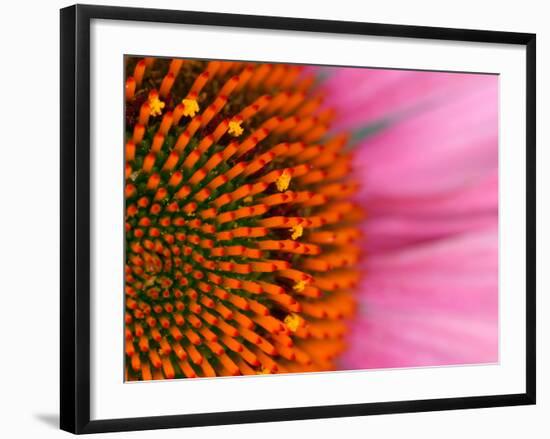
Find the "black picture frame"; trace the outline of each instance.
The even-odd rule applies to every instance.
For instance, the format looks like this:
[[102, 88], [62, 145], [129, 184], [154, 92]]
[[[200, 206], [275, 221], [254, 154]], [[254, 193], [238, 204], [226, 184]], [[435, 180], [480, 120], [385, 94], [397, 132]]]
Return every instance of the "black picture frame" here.
[[[60, 21], [61, 77], [61, 157], [61, 243], [61, 352], [60, 423], [61, 429], [77, 434], [152, 429], [337, 417], [535, 404], [536, 392], [535, 306], [536, 210], [535, 200], [536, 118], [536, 38], [536, 34], [353, 22], [166, 10], [79, 5], [62, 8]], [[188, 414], [120, 419], [90, 420], [90, 154], [90, 23], [92, 19], [121, 20], [151, 22], [331, 33], [511, 44], [526, 46], [526, 88], [527, 230], [526, 267], [527, 271], [526, 296], [526, 393], [501, 395], [292, 408], [215, 413]]]

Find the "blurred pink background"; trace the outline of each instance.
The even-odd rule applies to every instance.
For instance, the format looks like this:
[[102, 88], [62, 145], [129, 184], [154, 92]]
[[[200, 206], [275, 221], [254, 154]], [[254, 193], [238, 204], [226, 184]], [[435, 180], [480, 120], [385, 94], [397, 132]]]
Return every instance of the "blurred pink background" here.
[[361, 182], [361, 189], [355, 200], [364, 207], [368, 217], [364, 223], [364, 276], [357, 295], [359, 310], [348, 339], [350, 347], [341, 359], [340, 368], [348, 369], [407, 367], [498, 362], [498, 75], [491, 75], [353, 68], [320, 68], [320, 87], [326, 95], [325, 104], [338, 110], [338, 119], [332, 130], [337, 132], [345, 130], [356, 134], [354, 179]]

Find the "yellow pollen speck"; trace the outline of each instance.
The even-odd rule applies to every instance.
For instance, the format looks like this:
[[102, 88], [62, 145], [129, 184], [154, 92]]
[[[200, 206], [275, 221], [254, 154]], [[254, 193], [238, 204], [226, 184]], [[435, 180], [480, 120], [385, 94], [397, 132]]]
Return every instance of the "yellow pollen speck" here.
[[294, 225], [290, 230], [292, 233], [291, 237], [294, 241], [295, 240], [303, 235], [303, 227], [300, 225]]
[[149, 99], [150, 112], [151, 116], [158, 116], [162, 113], [162, 109], [165, 107], [165, 103], [160, 100], [157, 96], [153, 96], [153, 97]]
[[307, 284], [305, 281], [301, 280], [300, 280], [293, 286], [293, 290], [297, 292], [302, 292]]
[[253, 200], [252, 196], [249, 196], [245, 197], [243, 201], [246, 203], [249, 203], [253, 201]]
[[275, 181], [278, 190], [282, 192], [286, 190], [289, 186], [291, 179], [291, 175], [285, 170], [282, 175], [277, 178], [276, 183]]
[[265, 374], [271, 374], [271, 371], [268, 369], [264, 367], [263, 367], [258, 371], [257, 372], [258, 375]]
[[184, 106], [183, 116], [187, 116], [194, 117], [196, 113], [200, 110], [198, 103], [195, 99], [184, 99], [183, 98], [182, 103]]
[[284, 320], [285, 325], [287, 326], [290, 331], [295, 332], [303, 323], [303, 318], [298, 315], [298, 314], [293, 313], [288, 315], [287, 315]]
[[235, 137], [236, 137], [240, 136], [243, 132], [243, 128], [241, 126], [242, 121], [239, 121], [233, 120], [229, 122], [229, 128], [228, 132]]

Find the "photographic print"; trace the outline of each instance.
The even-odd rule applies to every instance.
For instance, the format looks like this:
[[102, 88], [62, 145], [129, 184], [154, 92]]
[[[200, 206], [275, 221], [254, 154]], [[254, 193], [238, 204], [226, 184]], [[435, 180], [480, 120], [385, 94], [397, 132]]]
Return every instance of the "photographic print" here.
[[60, 427], [76, 434], [526, 405], [536, 404], [536, 34], [505, 31], [230, 14], [210, 12], [75, 5], [60, 10], [60, 215]]
[[125, 156], [125, 335], [125, 380], [130, 381], [353, 370], [498, 363], [498, 122], [499, 76], [495, 74], [303, 65], [259, 62], [131, 56], [124, 56], [125, 76], [123, 85], [125, 138], [120, 147]]

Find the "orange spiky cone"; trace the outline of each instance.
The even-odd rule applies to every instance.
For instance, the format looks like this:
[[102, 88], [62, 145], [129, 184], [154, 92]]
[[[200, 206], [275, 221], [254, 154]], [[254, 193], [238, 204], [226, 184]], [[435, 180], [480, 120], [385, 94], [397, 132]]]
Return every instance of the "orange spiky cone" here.
[[326, 137], [333, 112], [322, 108], [322, 98], [313, 87], [313, 78], [303, 74], [300, 67], [292, 65], [127, 57], [126, 62], [126, 241], [126, 375], [128, 380], [140, 380], [333, 370], [335, 357], [345, 348], [346, 319], [354, 313], [353, 289], [360, 276], [355, 267], [361, 253], [354, 243], [360, 233], [354, 225], [363, 213], [347, 199], [356, 189], [356, 184], [347, 180], [352, 158], [343, 149], [347, 136]]

